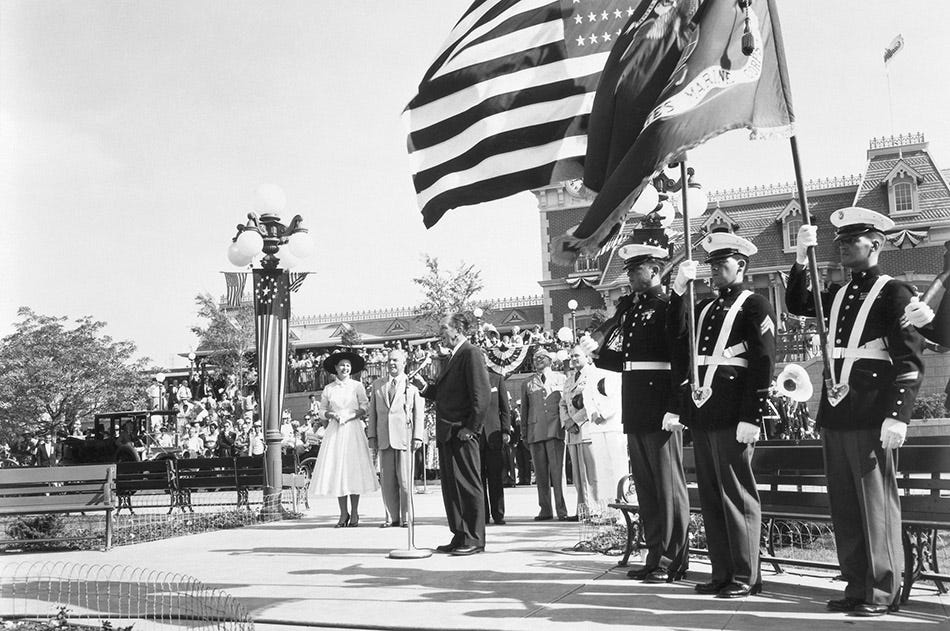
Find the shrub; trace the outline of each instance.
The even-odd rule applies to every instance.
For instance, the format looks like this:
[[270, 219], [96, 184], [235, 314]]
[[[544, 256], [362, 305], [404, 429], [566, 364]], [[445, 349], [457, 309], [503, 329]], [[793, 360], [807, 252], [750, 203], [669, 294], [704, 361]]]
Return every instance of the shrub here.
[[945, 405], [945, 394], [935, 393], [923, 396], [918, 396], [915, 402], [913, 411], [912, 418], [921, 419], [940, 418], [948, 416], [948, 411]]
[[[29, 517], [17, 517], [15, 521], [9, 524], [6, 530], [7, 535], [12, 539], [26, 542], [31, 540], [52, 539], [63, 538], [66, 529], [65, 521], [62, 515], [54, 514]], [[45, 547], [40, 542], [36, 546]], [[36, 547], [31, 545], [28, 547]]]

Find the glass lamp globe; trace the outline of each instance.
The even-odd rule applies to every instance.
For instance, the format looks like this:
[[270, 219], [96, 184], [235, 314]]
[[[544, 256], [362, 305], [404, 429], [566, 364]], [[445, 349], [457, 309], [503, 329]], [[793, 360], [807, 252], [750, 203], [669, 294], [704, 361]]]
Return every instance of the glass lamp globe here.
[[574, 339], [573, 332], [570, 327], [564, 326], [559, 329], [557, 333], [557, 339], [562, 342], [567, 343], [571, 343]]
[[299, 264], [299, 259], [294, 256], [287, 244], [283, 244], [279, 248], [275, 256], [279, 259], [280, 265], [283, 269], [292, 269]]
[[263, 250], [264, 243], [263, 238], [259, 233], [253, 230], [243, 230], [234, 242], [239, 252], [250, 259]]
[[635, 213], [644, 215], [653, 211], [658, 203], [659, 195], [658, 191], [651, 183], [644, 187], [631, 209]]
[[308, 233], [304, 232], [296, 232], [288, 237], [287, 247], [291, 255], [299, 259], [308, 258], [313, 252], [315, 246], [312, 239]]
[[484, 312], [481, 308], [477, 307], [475, 307], [472, 312], [473, 316], [476, 318], [480, 318], [482, 317]]
[[578, 303], [575, 299], [571, 299], [567, 304], [568, 308], [572, 311], [575, 311], [578, 307]]
[[227, 253], [227, 258], [232, 265], [239, 267], [244, 267], [251, 263], [252, 257], [245, 255], [241, 250], [237, 243], [233, 242], [228, 248]]
[[283, 190], [278, 186], [271, 184], [263, 184], [258, 186], [255, 192], [255, 210], [263, 214], [267, 214], [274, 215], [279, 217], [286, 207], [286, 196]]
[[703, 214], [708, 206], [708, 196], [700, 185], [692, 184], [687, 189], [687, 195], [688, 211], [690, 215], [695, 217]]

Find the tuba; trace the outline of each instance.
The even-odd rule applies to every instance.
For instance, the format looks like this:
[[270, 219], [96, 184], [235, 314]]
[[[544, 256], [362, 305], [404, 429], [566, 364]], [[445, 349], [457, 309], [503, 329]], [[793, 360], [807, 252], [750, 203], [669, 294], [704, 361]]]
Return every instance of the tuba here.
[[786, 366], [776, 379], [776, 390], [778, 395], [786, 397], [795, 402], [804, 402], [809, 400], [813, 394], [813, 387], [806, 371], [800, 365], [792, 363]]

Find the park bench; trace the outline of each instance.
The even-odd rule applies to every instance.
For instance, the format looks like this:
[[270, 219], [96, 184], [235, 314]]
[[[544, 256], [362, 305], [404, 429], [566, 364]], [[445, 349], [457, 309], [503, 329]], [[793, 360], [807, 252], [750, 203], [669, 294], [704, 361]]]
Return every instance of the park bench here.
[[[113, 515], [115, 508], [115, 487], [116, 465], [112, 464], [52, 467], [29, 467], [0, 470], [0, 516], [18, 516], [22, 515], [83, 513], [102, 511], [106, 512], [105, 533], [105, 548], [109, 549], [112, 543]], [[87, 540], [99, 537], [84, 537], [40, 538], [29, 540], [35, 542], [77, 540]]]
[[116, 464], [116, 493], [118, 498], [117, 515], [123, 507], [128, 508], [130, 514], [134, 514], [131, 504], [131, 496], [139, 491], [162, 491], [168, 494], [172, 503], [177, 489], [177, 481], [174, 462], [171, 458], [138, 462], [121, 462]]
[[[831, 521], [821, 444], [816, 440], [795, 442], [783, 441], [762, 441], [756, 445], [752, 464], [758, 486], [762, 510], [764, 551], [760, 558], [781, 572], [781, 564], [836, 568], [838, 564], [813, 560], [792, 559], [776, 556], [774, 545], [790, 538], [789, 524], [827, 523]], [[919, 579], [933, 580], [941, 593], [946, 592], [945, 582], [950, 582], [950, 575], [940, 573], [937, 560], [938, 531], [950, 530], [950, 439], [929, 437], [909, 440], [900, 450], [898, 462], [904, 560], [904, 578], [900, 602], [906, 602], [914, 582]], [[609, 506], [621, 511], [627, 524], [627, 540], [620, 566], [626, 565], [641, 536], [636, 517], [639, 506], [629, 499], [633, 487], [629, 475], [618, 483], [618, 501]], [[684, 462], [691, 512], [700, 513], [700, 506], [692, 447], [684, 447]], [[801, 530], [791, 538], [804, 537]]]

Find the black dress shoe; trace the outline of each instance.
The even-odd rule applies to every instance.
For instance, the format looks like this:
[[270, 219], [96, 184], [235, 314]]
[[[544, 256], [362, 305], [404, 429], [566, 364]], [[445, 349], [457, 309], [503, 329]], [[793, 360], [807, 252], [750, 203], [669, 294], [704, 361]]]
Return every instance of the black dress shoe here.
[[436, 547], [435, 550], [436, 552], [445, 553], [450, 553], [460, 547], [460, 544], [453, 542], [448, 543], [450, 544], [441, 545]]
[[558, 517], [558, 521], [567, 522], [577, 522], [579, 519], [577, 515], [570, 516], [564, 515], [566, 516], [562, 516]]
[[485, 548], [482, 546], [478, 546], [471, 545], [467, 546], [464, 546], [453, 549], [449, 554], [456, 556], [467, 556], [483, 552]]
[[647, 576], [657, 569], [657, 567], [641, 567], [641, 568], [630, 570], [626, 574], [628, 578], [639, 580], [643, 580]]
[[740, 598], [760, 593], [763, 585], [760, 583], [753, 585], [737, 582], [731, 582], [720, 589], [716, 596], [719, 598]]
[[729, 582], [712, 581], [707, 583], [697, 584], [694, 588], [697, 593], [707, 595], [718, 594], [721, 589], [729, 585]]
[[863, 603], [862, 599], [857, 599], [846, 597], [845, 598], [829, 600], [826, 604], [826, 608], [830, 611], [837, 612], [853, 612], [857, 606]]
[[553, 515], [550, 516], [538, 515], [534, 517], [534, 521], [547, 521], [552, 520], [554, 519]]
[[494, 522], [497, 525], [505, 525], [506, 523], [507, 522], [503, 519], [495, 519]]
[[656, 568], [641, 579], [648, 583], [672, 583], [681, 580], [686, 577], [686, 570], [674, 571], [667, 568]]
[[890, 612], [900, 611], [897, 605], [887, 605], [868, 603], [861, 603], [856, 605], [851, 613], [856, 616], [865, 617], [877, 617], [882, 616]]

